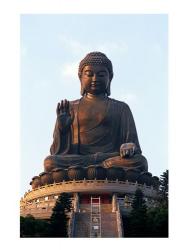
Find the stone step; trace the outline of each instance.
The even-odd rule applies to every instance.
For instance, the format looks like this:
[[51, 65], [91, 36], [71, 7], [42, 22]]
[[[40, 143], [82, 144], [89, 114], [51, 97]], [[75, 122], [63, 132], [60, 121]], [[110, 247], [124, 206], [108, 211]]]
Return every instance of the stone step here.
[[103, 204], [105, 205], [101, 205], [101, 212], [110, 213], [112, 212], [112, 205], [110, 204]]
[[90, 213], [76, 213], [75, 216], [75, 222], [74, 237], [77, 238], [88, 238], [90, 234]]
[[[91, 212], [91, 205], [89, 204], [81, 204], [80, 207], [80, 212], [87, 212], [85, 213]], [[101, 212], [112, 212], [112, 205], [110, 204], [101, 204]]]
[[[118, 237], [116, 213], [108, 213], [110, 212], [104, 213], [102, 211], [101, 216], [101, 237], [104, 238], [109, 238]], [[90, 236], [90, 213], [76, 213], [75, 216], [75, 222], [74, 237], [79, 238], [86, 237], [84, 238], [89, 238]]]
[[109, 238], [118, 237], [117, 220], [116, 213], [101, 213], [101, 222], [102, 220], [101, 229], [101, 233], [103, 238]]

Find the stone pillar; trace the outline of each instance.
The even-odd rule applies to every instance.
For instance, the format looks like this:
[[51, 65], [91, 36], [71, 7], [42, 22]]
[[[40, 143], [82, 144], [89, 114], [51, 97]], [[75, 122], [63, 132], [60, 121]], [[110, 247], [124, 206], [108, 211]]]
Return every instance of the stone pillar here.
[[116, 212], [117, 210], [117, 195], [114, 193], [112, 197], [112, 212]]
[[74, 195], [74, 205], [73, 203], [74, 208], [74, 212], [78, 212], [79, 210], [79, 197], [78, 193], [74, 193], [73, 197]]

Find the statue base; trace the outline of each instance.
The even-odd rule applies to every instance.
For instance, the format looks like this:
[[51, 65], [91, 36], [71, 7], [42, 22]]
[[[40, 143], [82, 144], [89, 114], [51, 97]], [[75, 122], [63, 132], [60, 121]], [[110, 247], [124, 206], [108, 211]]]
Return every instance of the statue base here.
[[[36, 188], [31, 191], [28, 191], [21, 200], [20, 209], [21, 207], [21, 216], [31, 215], [40, 219], [49, 219], [52, 213], [53, 208], [59, 195], [64, 192], [71, 194], [73, 207], [72, 211], [69, 215], [69, 237], [111, 237], [123, 237], [123, 229], [122, 225], [121, 214], [127, 214], [132, 210], [131, 206], [135, 191], [139, 188], [143, 192], [146, 199], [146, 203], [151, 206], [157, 202], [158, 194], [158, 190], [152, 186], [148, 186], [145, 184], [139, 184], [136, 182], [113, 180], [104, 179], [106, 180], [90, 180], [84, 179], [82, 180], [62, 181], [62, 182], [50, 184]], [[92, 212], [97, 208], [97, 216]]]

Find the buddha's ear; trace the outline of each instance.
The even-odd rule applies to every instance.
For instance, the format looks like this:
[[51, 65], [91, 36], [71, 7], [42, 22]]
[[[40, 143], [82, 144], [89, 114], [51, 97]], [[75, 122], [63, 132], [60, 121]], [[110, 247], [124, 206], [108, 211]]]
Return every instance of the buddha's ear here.
[[83, 97], [86, 92], [84, 87], [81, 81], [81, 75], [79, 75], [79, 78], [81, 86], [81, 91], [80, 92]]
[[107, 96], [110, 96], [111, 93], [110, 88], [111, 81], [110, 81], [106, 89], [106, 92]]
[[83, 97], [86, 92], [82, 84], [81, 85], [81, 94]]

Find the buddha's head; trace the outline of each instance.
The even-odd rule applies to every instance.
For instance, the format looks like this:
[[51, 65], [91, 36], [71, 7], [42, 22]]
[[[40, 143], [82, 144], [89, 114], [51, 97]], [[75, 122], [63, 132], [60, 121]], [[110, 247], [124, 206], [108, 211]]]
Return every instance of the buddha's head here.
[[78, 75], [81, 82], [81, 95], [83, 95], [87, 93], [90, 93], [94, 95], [102, 94], [106, 94], [108, 97], [110, 94], [110, 84], [113, 77], [113, 69], [111, 61], [106, 57], [106, 55], [100, 52], [92, 52], [88, 54], [87, 54], [85, 58], [80, 62], [79, 66]]

